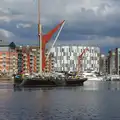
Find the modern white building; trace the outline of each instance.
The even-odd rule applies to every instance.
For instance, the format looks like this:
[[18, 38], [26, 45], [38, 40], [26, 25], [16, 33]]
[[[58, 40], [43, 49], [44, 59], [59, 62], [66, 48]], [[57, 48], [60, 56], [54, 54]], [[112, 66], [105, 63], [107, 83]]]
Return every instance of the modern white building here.
[[78, 56], [82, 53], [85, 48], [88, 48], [89, 51], [86, 51], [82, 58], [83, 59], [81, 65], [82, 63], [82, 69], [83, 71], [86, 70], [90, 69], [95, 71], [98, 72], [99, 72], [99, 66], [100, 52], [100, 48], [96, 47], [89, 46], [73, 45], [58, 45], [54, 47], [53, 47], [51, 51], [52, 52], [54, 53], [55, 61], [55, 66], [54, 64], [55, 70], [56, 71], [77, 71], [78, 61]]

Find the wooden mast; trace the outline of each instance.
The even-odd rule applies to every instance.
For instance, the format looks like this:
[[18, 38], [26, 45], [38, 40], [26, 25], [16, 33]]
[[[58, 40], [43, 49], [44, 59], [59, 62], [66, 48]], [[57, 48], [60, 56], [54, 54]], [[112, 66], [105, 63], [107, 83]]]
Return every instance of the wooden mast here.
[[42, 27], [40, 23], [40, 0], [38, 0], [38, 37], [39, 43], [40, 57], [40, 61], [39, 68], [39, 72], [42, 76]]

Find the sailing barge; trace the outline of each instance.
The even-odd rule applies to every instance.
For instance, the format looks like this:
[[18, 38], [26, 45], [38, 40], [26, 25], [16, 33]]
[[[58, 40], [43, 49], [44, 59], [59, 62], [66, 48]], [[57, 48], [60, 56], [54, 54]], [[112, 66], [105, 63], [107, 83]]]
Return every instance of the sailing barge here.
[[75, 76], [66, 76], [62, 74], [53, 74], [55, 75], [48, 76], [30, 77], [31, 76], [24, 78], [25, 79], [15, 77], [14, 80], [14, 84], [15, 88], [16, 86], [23, 87], [48, 87], [63, 86], [79, 86], [83, 85], [84, 82], [87, 81], [87, 78]]

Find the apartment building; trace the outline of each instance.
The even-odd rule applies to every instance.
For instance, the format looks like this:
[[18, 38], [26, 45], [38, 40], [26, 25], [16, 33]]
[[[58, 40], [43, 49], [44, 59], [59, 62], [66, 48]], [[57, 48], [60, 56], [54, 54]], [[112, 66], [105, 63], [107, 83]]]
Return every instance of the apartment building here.
[[16, 46], [13, 41], [12, 43], [11, 41], [11, 43], [1, 40], [0, 41], [0, 72], [6, 74], [12, 74], [17, 73], [17, 60], [18, 58], [17, 57]]
[[115, 51], [115, 62], [116, 74], [119, 74], [120, 76], [120, 48], [116, 48]]
[[[39, 47], [35, 46], [19, 46], [21, 47], [17, 47], [18, 57], [18, 73], [38, 73], [40, 68], [40, 56], [39, 58], [40, 54]], [[46, 66], [44, 71], [46, 72], [50, 72], [54, 70], [54, 64], [53, 66], [54, 62], [53, 56], [51, 53], [46, 61]], [[47, 55], [47, 50], [46, 52], [46, 57]]]
[[99, 72], [99, 68], [100, 52], [100, 48], [98, 47], [87, 46], [75, 45], [58, 45], [56, 46], [51, 50], [54, 55], [55, 59], [55, 63], [54, 68], [55, 66], [55, 71], [75, 71], [77, 70], [78, 62], [78, 57], [84, 50], [84, 49], [88, 48], [88, 51], [85, 52], [82, 57], [82, 71], [86, 70], [88, 69], [93, 70], [97, 72]]
[[120, 74], [120, 48], [115, 48], [117, 49], [110, 50], [108, 51], [108, 55], [106, 57], [106, 69], [108, 74]]
[[116, 54], [115, 55], [115, 50], [109, 50], [108, 55], [108, 74], [115, 74], [116, 72], [115, 62], [115, 58]]
[[108, 74], [109, 70], [108, 69], [109, 65], [108, 67], [108, 62], [109, 58], [108, 60], [109, 57], [103, 54], [101, 54], [100, 59], [100, 73], [105, 75]]
[[28, 46], [23, 46], [25, 47], [21, 46], [19, 47], [17, 47], [18, 57], [18, 73], [32, 73], [37, 72], [37, 48]]
[[109, 64], [108, 60], [109, 62], [108, 57], [107, 55], [105, 58], [105, 67], [106, 65], [105, 70], [105, 74], [108, 74], [109, 70]]

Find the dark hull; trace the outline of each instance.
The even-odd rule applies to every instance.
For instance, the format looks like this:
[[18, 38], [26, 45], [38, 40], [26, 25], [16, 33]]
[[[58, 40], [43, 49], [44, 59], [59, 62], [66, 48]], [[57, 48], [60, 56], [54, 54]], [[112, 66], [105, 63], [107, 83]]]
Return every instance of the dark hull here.
[[83, 78], [79, 79], [70, 79], [66, 80], [66, 86], [72, 86], [70, 85], [74, 86], [72, 85], [78, 86], [76, 85], [82, 86], [85, 81], [87, 81], [87, 78]]
[[29, 80], [30, 79], [23, 81], [22, 79], [20, 83], [20, 81], [16, 81], [14, 84], [14, 86], [25, 87], [41, 87], [44, 86], [42, 87], [46, 86], [44, 87], [49, 86], [56, 86], [56, 83], [53, 81], [47, 80], [35, 79]]
[[48, 87], [63, 86], [79, 86], [83, 85], [83, 83], [88, 79], [68, 79], [63, 82], [55, 82], [55, 80], [49, 80], [35, 79], [28, 79], [26, 80], [22, 81], [24, 80], [19, 81], [21, 80], [17, 81], [17, 79], [14, 83], [14, 86], [17, 87]]
[[120, 79], [113, 79], [115, 80], [111, 80], [114, 81], [120, 81]]
[[22, 86], [27, 87], [28, 86], [29, 87], [33, 87], [46, 86], [56, 86], [55, 82], [46, 80], [29, 80]]

